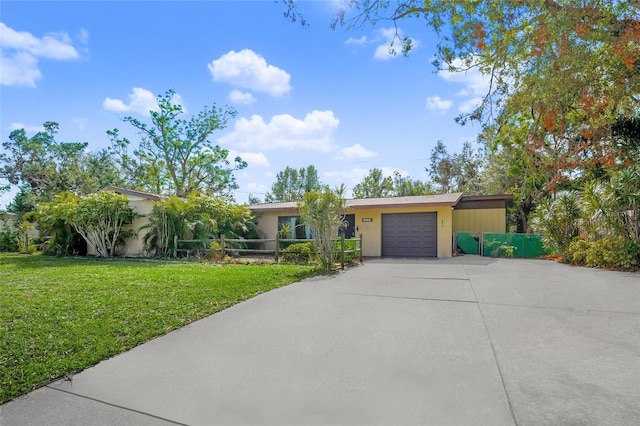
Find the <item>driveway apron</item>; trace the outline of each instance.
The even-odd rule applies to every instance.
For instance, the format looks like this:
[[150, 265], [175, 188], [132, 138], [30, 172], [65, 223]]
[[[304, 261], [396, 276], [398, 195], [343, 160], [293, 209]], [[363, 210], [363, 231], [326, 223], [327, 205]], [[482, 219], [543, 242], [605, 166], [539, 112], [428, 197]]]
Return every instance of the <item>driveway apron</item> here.
[[324, 425], [440, 425], [637, 424], [640, 417], [640, 275], [579, 269], [542, 261], [495, 260], [469, 256], [442, 260], [378, 259], [339, 274], [311, 279], [266, 293], [121, 354], [66, 380], [58, 381], [0, 407], [0, 424], [176, 424], [203, 425], [225, 424]]

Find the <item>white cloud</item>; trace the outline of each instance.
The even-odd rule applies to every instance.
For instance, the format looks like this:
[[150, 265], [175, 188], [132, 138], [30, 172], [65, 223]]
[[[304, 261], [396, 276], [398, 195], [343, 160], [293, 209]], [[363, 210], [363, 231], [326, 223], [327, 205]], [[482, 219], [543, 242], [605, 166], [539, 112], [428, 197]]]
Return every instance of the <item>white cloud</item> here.
[[151, 91], [141, 88], [135, 87], [129, 95], [127, 95], [129, 102], [128, 104], [119, 99], [106, 98], [103, 103], [103, 108], [107, 110], [119, 113], [127, 113], [134, 112], [142, 115], [149, 116], [151, 111], [158, 111], [158, 104], [155, 96]]
[[13, 131], [14, 130], [23, 129], [27, 132], [31, 132], [36, 133], [44, 130], [43, 126], [41, 125], [29, 125], [22, 123], [16, 122], [14, 122], [9, 125], [9, 130]]
[[236, 104], [244, 104], [246, 105], [255, 103], [256, 99], [254, 97], [251, 93], [245, 92], [238, 90], [232, 90], [228, 96], [228, 99], [232, 102]]
[[239, 52], [231, 51], [223, 55], [209, 64], [208, 68], [212, 75], [214, 81], [218, 82], [222, 82], [245, 89], [266, 93], [275, 97], [280, 97], [289, 94], [291, 90], [290, 81], [291, 76], [285, 71], [275, 66], [267, 64], [265, 58], [248, 49], [244, 49]]
[[[146, 116], [150, 116], [150, 111], [157, 111], [159, 110], [156, 96], [150, 91], [143, 88], [133, 88], [131, 93], [127, 95], [128, 99], [128, 103], [119, 99], [105, 98], [103, 104], [103, 108], [107, 110], [119, 113], [137, 113]], [[181, 95], [176, 93], [172, 97], [171, 102], [182, 106], [185, 114], [187, 111]]]
[[[379, 38], [382, 42], [376, 49], [374, 53], [374, 58], [378, 60], [389, 60], [401, 56], [402, 50], [402, 40], [404, 35], [401, 29], [392, 27], [379, 30]], [[411, 42], [414, 49], [418, 46], [418, 41], [411, 38]], [[391, 53], [389, 49], [394, 49], [395, 54]]]
[[368, 43], [369, 41], [367, 37], [363, 35], [363, 36], [357, 39], [356, 39], [352, 37], [348, 39], [344, 42], [344, 44], [349, 45], [356, 45], [354, 46], [364, 45]]
[[336, 158], [341, 159], [360, 159], [369, 158], [379, 155], [372, 151], [368, 150], [357, 143], [350, 147], [341, 148]]
[[36, 37], [29, 32], [17, 31], [0, 22], [0, 67], [2, 71], [0, 75], [0, 84], [8, 86], [23, 86], [36, 87], [36, 80], [43, 78], [38, 66], [38, 59], [65, 60], [79, 59], [80, 55], [74, 46], [70, 37], [65, 33], [51, 33], [40, 38]]
[[233, 159], [238, 156], [243, 160], [247, 162], [248, 166], [252, 166], [269, 167], [269, 163], [267, 157], [263, 153], [257, 152], [239, 152], [230, 148], [228, 158]]
[[454, 103], [450, 100], [444, 100], [439, 97], [441, 96], [434, 96], [430, 97], [427, 97], [426, 102], [426, 108], [430, 110], [434, 110], [436, 111], [443, 112], [449, 109]]
[[259, 115], [253, 115], [249, 119], [242, 117], [236, 121], [232, 132], [218, 139], [219, 143], [234, 147], [239, 147], [246, 150], [256, 149], [265, 150], [273, 149], [306, 150], [325, 152], [333, 150], [333, 136], [339, 124], [339, 120], [334, 115], [332, 111], [315, 111], [307, 114], [302, 120], [287, 114], [273, 116], [268, 123]]

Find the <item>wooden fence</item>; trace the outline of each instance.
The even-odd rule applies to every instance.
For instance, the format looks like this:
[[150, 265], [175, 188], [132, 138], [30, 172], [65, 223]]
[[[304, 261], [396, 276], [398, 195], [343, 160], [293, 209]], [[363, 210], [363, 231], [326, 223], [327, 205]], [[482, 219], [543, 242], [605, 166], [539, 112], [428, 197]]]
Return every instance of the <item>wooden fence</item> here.
[[[275, 261], [278, 262], [282, 252], [281, 244], [292, 244], [309, 242], [314, 240], [300, 239], [282, 239], [278, 237], [271, 239], [229, 239], [222, 236], [218, 239], [184, 240], [179, 240], [176, 235], [174, 239], [174, 244], [173, 257], [176, 258], [180, 255], [184, 255], [188, 259], [190, 255], [210, 254], [213, 250], [211, 247], [213, 242], [218, 243], [221, 258], [232, 253], [240, 255], [245, 254], [252, 255], [273, 256]], [[362, 261], [362, 233], [358, 238], [346, 239], [342, 237], [332, 240], [339, 249], [332, 253], [340, 262], [342, 270], [345, 266], [347, 255], [355, 253], [361, 263]], [[354, 249], [347, 249], [345, 243], [355, 240], [356, 244]], [[262, 248], [265, 243], [274, 243], [274, 249], [266, 249]], [[196, 246], [189, 248], [180, 248], [180, 244], [191, 244]], [[261, 248], [247, 248], [251, 245], [256, 245]]]

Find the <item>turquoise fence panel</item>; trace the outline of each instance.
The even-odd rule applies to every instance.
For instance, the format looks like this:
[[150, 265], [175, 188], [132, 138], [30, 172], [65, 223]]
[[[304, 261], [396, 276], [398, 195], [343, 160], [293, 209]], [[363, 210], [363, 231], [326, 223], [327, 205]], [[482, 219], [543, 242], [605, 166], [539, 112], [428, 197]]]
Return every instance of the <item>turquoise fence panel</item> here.
[[479, 246], [478, 242], [471, 234], [462, 232], [457, 232], [457, 246], [466, 254], [479, 254]]
[[483, 233], [483, 255], [491, 257], [535, 258], [543, 257], [551, 252], [545, 248], [539, 235], [535, 234], [509, 234]]

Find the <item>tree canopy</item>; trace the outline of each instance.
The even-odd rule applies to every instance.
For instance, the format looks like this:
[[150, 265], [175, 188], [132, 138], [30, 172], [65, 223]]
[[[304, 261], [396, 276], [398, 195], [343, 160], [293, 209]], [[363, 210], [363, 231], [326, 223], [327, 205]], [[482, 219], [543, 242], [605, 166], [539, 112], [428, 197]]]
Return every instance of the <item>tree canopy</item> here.
[[229, 151], [213, 144], [209, 139], [213, 132], [224, 129], [230, 119], [236, 116], [237, 112], [232, 107], [218, 108], [214, 105], [210, 108], [206, 107], [196, 115], [187, 120], [181, 117], [184, 112], [183, 106], [174, 102], [175, 92], [171, 90], [157, 97], [158, 111], [150, 111], [151, 125], [132, 117], [125, 117], [123, 121], [130, 124], [139, 131], [141, 138], [138, 148], [129, 153], [130, 140], [120, 136], [118, 128], [107, 132], [112, 142], [111, 149], [127, 177], [126, 186], [157, 193], [183, 197], [193, 192], [200, 192], [210, 195], [228, 196], [237, 186], [233, 173], [246, 167], [246, 163], [239, 156], [232, 160], [228, 159]]
[[413, 179], [408, 176], [403, 176], [400, 171], [395, 170], [393, 176], [384, 176], [383, 170], [378, 168], [369, 169], [368, 175], [364, 177], [362, 181], [355, 185], [353, 189], [353, 194], [354, 198], [373, 198], [392, 197], [422, 195], [432, 193], [432, 191], [430, 183]]
[[[68, 191], [80, 196], [94, 192], [105, 186], [119, 184], [119, 173], [108, 151], [88, 152], [88, 142], [58, 142], [55, 138], [59, 128], [58, 122], [44, 122], [43, 130], [28, 138], [25, 129], [18, 129], [11, 132], [8, 140], [2, 143], [4, 152], [0, 156], [0, 178], [5, 178], [11, 185], [20, 185], [22, 197], [32, 197], [34, 202], [52, 200], [54, 196], [64, 191]], [[30, 210], [18, 210], [23, 213]]]
[[306, 193], [319, 190], [324, 186], [318, 176], [317, 170], [314, 165], [310, 165], [305, 168], [295, 169], [287, 166], [284, 170], [279, 172], [276, 177], [276, 181], [272, 185], [271, 192], [267, 193], [265, 197], [265, 202], [270, 203], [281, 202], [300, 201]]

